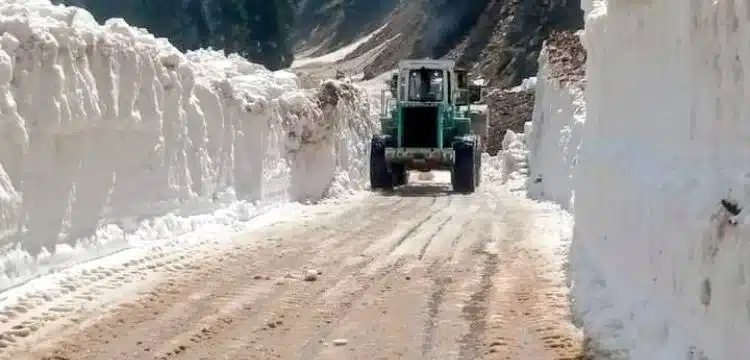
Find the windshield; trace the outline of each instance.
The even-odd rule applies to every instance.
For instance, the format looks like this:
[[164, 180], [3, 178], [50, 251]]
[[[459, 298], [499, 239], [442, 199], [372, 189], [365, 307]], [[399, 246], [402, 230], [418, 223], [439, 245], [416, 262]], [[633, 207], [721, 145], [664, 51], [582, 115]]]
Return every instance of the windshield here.
[[418, 70], [411, 70], [409, 74], [409, 92], [408, 100], [411, 101], [434, 102], [439, 102], [443, 100], [443, 95], [444, 79], [442, 70], [430, 70], [423, 68]]

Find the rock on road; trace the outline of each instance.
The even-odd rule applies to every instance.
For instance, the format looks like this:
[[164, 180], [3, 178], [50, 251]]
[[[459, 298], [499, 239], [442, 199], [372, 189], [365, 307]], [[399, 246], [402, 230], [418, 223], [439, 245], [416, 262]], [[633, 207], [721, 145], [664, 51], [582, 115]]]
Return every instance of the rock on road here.
[[[581, 333], [572, 326], [558, 251], [548, 243], [559, 240], [559, 212], [503, 190], [483, 186], [473, 195], [451, 194], [449, 184], [419, 182], [389, 194], [369, 194], [342, 204], [313, 206], [307, 215], [293, 221], [277, 222], [237, 237], [231, 247], [209, 252], [167, 257], [92, 278], [86, 290], [78, 288], [63, 296], [90, 296], [89, 301], [108, 301], [109, 311], [98, 308], [40, 320], [55, 311], [50, 301], [45, 312], [30, 306], [25, 310], [5, 318], [0, 339], [0, 359], [100, 359], [104, 360], [153, 359], [517, 359], [555, 360], [583, 358]], [[138, 297], [118, 297], [125, 291], [109, 278], [137, 280], [139, 265], [165, 275], [140, 285]]]

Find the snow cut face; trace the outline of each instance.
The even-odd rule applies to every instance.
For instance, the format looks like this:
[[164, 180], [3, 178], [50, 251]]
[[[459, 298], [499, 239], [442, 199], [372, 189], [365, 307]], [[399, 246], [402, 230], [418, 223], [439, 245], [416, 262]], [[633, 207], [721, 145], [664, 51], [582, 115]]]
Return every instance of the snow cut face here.
[[587, 14], [585, 41], [589, 54], [587, 66], [587, 115], [575, 178], [575, 237], [573, 242], [574, 296], [585, 327], [606, 348], [628, 350], [630, 359], [750, 359], [747, 337], [750, 332], [750, 300], [748, 227], [745, 210], [734, 216], [735, 202], [739, 208], [749, 205], [748, 158], [750, 151], [750, 103], [747, 99], [750, 81], [750, 26], [747, 1], [687, 1], [677, 0], [636, 2], [591, 0], [583, 3]]
[[534, 110], [531, 125], [527, 135], [528, 139], [530, 172], [527, 182], [528, 195], [533, 198], [552, 201], [561, 205], [564, 209], [572, 211], [574, 203], [574, 182], [579, 148], [582, 140], [582, 132], [586, 119], [586, 105], [582, 88], [580, 83], [563, 84], [551, 71], [554, 65], [550, 63], [548, 48], [544, 48], [540, 56], [539, 81], [536, 85]]
[[285, 71], [271, 72], [238, 56], [203, 50], [182, 54], [167, 42], [114, 18], [99, 26], [88, 12], [77, 8], [51, 5], [49, 1], [8, 0], [0, 3], [0, 154], [0, 253], [1, 289], [34, 272], [28, 265], [33, 257], [54, 252], [63, 244], [75, 245], [82, 239], [115, 236], [149, 225], [143, 221], [175, 212], [186, 214], [214, 210], [226, 198], [256, 202], [311, 200], [363, 188], [366, 171], [366, 143], [375, 128], [366, 94], [351, 85], [330, 81], [318, 89], [302, 90], [295, 75]]

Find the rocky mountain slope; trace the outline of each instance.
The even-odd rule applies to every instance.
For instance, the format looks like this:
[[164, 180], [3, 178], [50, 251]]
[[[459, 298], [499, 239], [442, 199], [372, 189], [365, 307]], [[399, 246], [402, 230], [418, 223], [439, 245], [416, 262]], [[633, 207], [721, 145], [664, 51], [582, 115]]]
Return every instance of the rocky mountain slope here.
[[87, 9], [101, 22], [114, 17], [124, 18], [131, 25], [146, 28], [155, 35], [168, 38], [172, 44], [183, 50], [211, 47], [239, 53], [254, 62], [262, 64], [271, 69], [277, 69], [289, 66], [293, 59], [292, 34], [295, 14], [292, 0], [163, 0], [52, 0], [53, 3], [77, 6]]
[[[535, 110], [536, 87], [506, 90], [500, 89], [494, 89], [486, 97], [489, 113], [489, 135], [485, 142], [487, 146], [486, 151], [493, 155], [502, 149], [502, 141], [507, 129], [520, 134], [524, 131], [524, 124], [532, 119]], [[574, 86], [580, 88], [585, 87], [585, 66], [587, 55], [578, 35], [571, 31], [553, 31], [544, 42], [546, 61], [549, 71], [546, 75], [546, 81], [555, 81], [562, 86]]]
[[295, 10], [295, 28], [292, 36], [296, 50], [312, 49], [311, 55], [315, 56], [324, 54], [336, 48], [348, 45], [357, 39], [377, 29], [387, 18], [399, 4], [399, 0], [380, 0], [376, 1], [352, 0], [291, 0]]
[[313, 50], [313, 55], [325, 53], [383, 26], [381, 31], [349, 56], [353, 58], [378, 47], [383, 49], [364, 69], [366, 77], [371, 77], [393, 68], [399, 59], [426, 57], [455, 59], [460, 65], [472, 68], [490, 81], [491, 85], [504, 88], [519, 84], [523, 79], [537, 73], [537, 58], [543, 42], [553, 30], [576, 30], [583, 27], [583, 19], [579, 0], [474, 0], [469, 2], [453, 0], [419, 0], [403, 1], [389, 0], [376, 5], [368, 0], [301, 0], [298, 9], [298, 23], [300, 31], [295, 38], [298, 49]]
[[[523, 132], [525, 123], [532, 120], [536, 89], [505, 91], [520, 84], [523, 79], [536, 75], [538, 68], [538, 57], [544, 43], [548, 40], [549, 52], [578, 38], [572, 33], [584, 26], [579, 0], [477, 0], [470, 2], [451, 0], [435, 1], [423, 0], [401, 1], [392, 0], [367, 7], [362, 0], [305, 0], [298, 2], [298, 21], [309, 21], [297, 24], [300, 33], [295, 36], [298, 51], [312, 57], [325, 54], [369, 36], [367, 40], [335, 64], [311, 64], [297, 68], [298, 72], [328, 77], [339, 69], [347, 75], [362, 74], [367, 80], [394, 68], [399, 59], [425, 57], [454, 59], [462, 66], [473, 69], [474, 74], [488, 80], [490, 85], [485, 99], [489, 113], [490, 134], [484, 142], [489, 153], [494, 154], [501, 149], [501, 143], [506, 131]], [[584, 52], [569, 59], [559, 56], [557, 64], [579, 65], [587, 58]], [[392, 4], [392, 9], [386, 13], [386, 4]], [[352, 18], [357, 21], [345, 21]]]

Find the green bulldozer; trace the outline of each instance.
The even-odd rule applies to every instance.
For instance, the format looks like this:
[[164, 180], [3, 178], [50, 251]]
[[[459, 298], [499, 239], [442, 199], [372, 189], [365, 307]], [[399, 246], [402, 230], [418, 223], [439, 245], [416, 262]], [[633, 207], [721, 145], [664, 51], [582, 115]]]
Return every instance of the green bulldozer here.
[[390, 81], [389, 88], [381, 92], [381, 132], [373, 136], [371, 143], [370, 166], [370, 181], [372, 190], [384, 190], [407, 184], [409, 170], [428, 172], [434, 170], [450, 170], [451, 182], [454, 192], [473, 193], [481, 181], [482, 138], [487, 136], [488, 129], [487, 112], [479, 107], [472, 109], [472, 104], [481, 103], [483, 96], [482, 85], [469, 84], [469, 76], [467, 70], [456, 68], [453, 60], [401, 60]]

